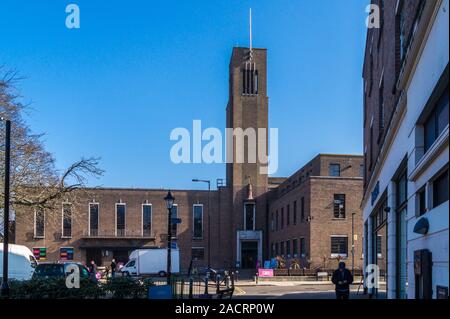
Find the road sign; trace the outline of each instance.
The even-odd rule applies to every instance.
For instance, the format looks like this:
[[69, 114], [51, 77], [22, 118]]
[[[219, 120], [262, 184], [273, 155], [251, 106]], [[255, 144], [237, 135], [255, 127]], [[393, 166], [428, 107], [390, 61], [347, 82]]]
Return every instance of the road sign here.
[[171, 221], [172, 224], [181, 224], [182, 222], [181, 218], [172, 218]]

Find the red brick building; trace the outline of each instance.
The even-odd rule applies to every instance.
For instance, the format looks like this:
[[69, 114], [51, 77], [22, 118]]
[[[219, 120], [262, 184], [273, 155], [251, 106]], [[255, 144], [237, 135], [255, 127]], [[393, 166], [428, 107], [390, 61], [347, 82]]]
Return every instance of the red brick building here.
[[[271, 256], [282, 256], [286, 259], [299, 259], [301, 267], [331, 269], [336, 267], [338, 260], [345, 260], [348, 267], [352, 267], [354, 258], [355, 268], [362, 268], [362, 219], [360, 207], [360, 203], [362, 196], [362, 156], [320, 154], [290, 177], [278, 187], [271, 191], [269, 205], [270, 222], [269, 239]], [[354, 255], [352, 255], [352, 242], [354, 246]]]
[[[183, 222], [174, 227], [174, 239], [180, 248], [181, 268], [186, 270], [192, 260], [198, 266], [229, 267], [254, 268], [272, 255], [271, 245], [289, 240], [305, 238], [306, 260], [318, 265], [324, 256], [328, 259], [334, 258], [332, 245], [336, 246], [340, 255], [350, 255], [351, 214], [355, 213], [355, 233], [360, 237], [361, 229], [359, 204], [361, 200], [362, 180], [359, 174], [362, 158], [355, 156], [321, 155], [289, 178], [270, 178], [264, 172], [259, 158], [253, 163], [247, 160], [240, 164], [237, 158], [242, 155], [245, 160], [251, 156], [248, 146], [240, 155], [234, 148], [229, 154], [234, 161], [227, 164], [226, 185], [218, 185], [217, 190], [208, 191], [188, 190], [174, 190], [176, 208], [174, 212]], [[167, 190], [102, 188], [78, 190], [68, 198], [64, 198], [56, 211], [33, 210], [17, 212], [15, 241], [34, 250], [41, 260], [54, 261], [61, 259], [71, 259], [84, 262], [93, 259], [99, 264], [104, 264], [114, 257], [117, 261], [126, 261], [131, 250], [141, 247], [165, 247], [167, 243], [167, 211], [164, 200]], [[267, 55], [266, 49], [233, 48], [230, 66], [230, 91], [226, 114], [227, 128], [255, 129], [257, 140], [268, 126]], [[295, 202], [298, 206], [298, 220], [285, 232], [270, 231], [270, 214]], [[345, 206], [345, 216], [333, 217], [334, 194], [339, 195], [340, 204]], [[305, 215], [302, 221], [299, 210], [302, 195], [305, 199]], [[345, 245], [343, 239], [332, 239], [330, 235], [347, 236]], [[358, 260], [361, 255], [359, 247], [357, 251]], [[259, 144], [252, 151], [259, 151]], [[232, 139], [236, 145], [236, 136]]]

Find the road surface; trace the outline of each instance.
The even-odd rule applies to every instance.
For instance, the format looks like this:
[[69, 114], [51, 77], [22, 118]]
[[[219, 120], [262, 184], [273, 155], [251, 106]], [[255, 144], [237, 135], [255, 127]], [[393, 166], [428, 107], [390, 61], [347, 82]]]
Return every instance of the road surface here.
[[[235, 294], [233, 295], [233, 299], [307, 299], [335, 299], [334, 285], [315, 285], [281, 284], [279, 285], [259, 285], [239, 286], [235, 288]], [[361, 291], [357, 294], [357, 287], [352, 287], [350, 299], [367, 299], [368, 295], [363, 295]], [[385, 292], [381, 292], [380, 295], [385, 296]]]

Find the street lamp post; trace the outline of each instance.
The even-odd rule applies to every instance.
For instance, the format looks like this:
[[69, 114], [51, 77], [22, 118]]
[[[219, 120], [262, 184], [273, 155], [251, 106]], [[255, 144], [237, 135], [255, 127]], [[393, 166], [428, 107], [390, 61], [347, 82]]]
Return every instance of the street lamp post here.
[[196, 182], [200, 182], [207, 183], [208, 185], [208, 209], [207, 213], [208, 223], [208, 270], [212, 269], [211, 268], [211, 237], [210, 214], [210, 197], [211, 185], [211, 181], [209, 180], [204, 180], [194, 179], [191, 181]]
[[10, 138], [11, 124], [10, 120], [5, 120], [4, 118], [0, 118], [3, 121], [5, 121], [5, 169], [4, 186], [4, 217], [3, 240], [3, 274], [0, 294], [3, 296], [9, 296], [8, 275], [8, 260], [9, 250], [8, 246], [9, 242], [9, 207], [10, 185]]
[[172, 235], [172, 220], [171, 211], [172, 213], [173, 204], [175, 199], [172, 195], [170, 189], [169, 191], [165, 198], [164, 199], [166, 202], [166, 206], [168, 210], [168, 237], [167, 258], [167, 285], [170, 285], [171, 281], [171, 257]]
[[352, 274], [354, 274], [354, 258], [355, 248], [354, 231], [354, 219], [355, 213], [352, 213]]

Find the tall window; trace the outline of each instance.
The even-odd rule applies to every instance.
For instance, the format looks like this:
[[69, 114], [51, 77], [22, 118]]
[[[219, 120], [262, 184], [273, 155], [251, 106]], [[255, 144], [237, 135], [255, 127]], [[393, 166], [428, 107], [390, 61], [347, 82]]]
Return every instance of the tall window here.
[[284, 208], [281, 208], [281, 229], [283, 229], [284, 225]]
[[293, 204], [293, 224], [296, 225], [297, 225], [297, 201], [294, 201]]
[[276, 226], [275, 227], [278, 232], [279, 226], [279, 214], [277, 209], [276, 211], [276, 217], [275, 222]]
[[303, 259], [306, 255], [306, 249], [305, 242], [305, 238], [300, 238], [300, 255]]
[[425, 152], [430, 149], [433, 144], [444, 130], [449, 124], [449, 93], [447, 88], [439, 99], [430, 115], [428, 117], [424, 124], [424, 146]]
[[373, 59], [373, 55], [371, 52], [369, 59], [370, 73], [370, 77], [369, 94], [369, 98], [371, 95], [373, 84], [373, 77], [374, 79], [373, 72], [373, 64], [374, 66]]
[[275, 225], [274, 214], [272, 211], [271, 218], [271, 231], [274, 231], [275, 229]]
[[399, 13], [396, 18], [399, 37], [398, 39], [399, 43], [399, 52], [400, 64], [403, 64], [404, 59], [406, 55], [407, 47], [407, 42], [406, 25], [405, 12], [403, 9], [403, 0], [399, 1], [400, 5], [399, 9]]
[[63, 203], [62, 206], [62, 225], [63, 223], [62, 232], [62, 237], [71, 237], [72, 235], [72, 205], [69, 203]]
[[335, 194], [334, 197], [334, 204], [333, 206], [334, 218], [338, 218], [341, 219], [345, 218], [346, 214], [345, 201], [345, 194]]
[[193, 237], [199, 239], [203, 238], [203, 205], [199, 204], [195, 204], [193, 207]]
[[116, 236], [120, 237], [125, 236], [126, 222], [126, 204], [121, 203], [117, 203], [116, 206]]
[[280, 252], [281, 256], [284, 256], [285, 254], [285, 243], [282, 241], [280, 244]]
[[150, 204], [143, 204], [142, 207], [142, 235], [147, 237], [151, 236], [152, 222], [152, 205]]
[[340, 176], [340, 164], [329, 164], [329, 176], [338, 177]]
[[379, 125], [379, 134], [381, 135], [383, 131], [384, 127], [384, 81], [382, 78], [381, 83], [379, 89], [379, 103], [378, 107]]
[[427, 209], [426, 200], [426, 190], [424, 186], [423, 188], [419, 190], [416, 194], [416, 217], [422, 216], [422, 215], [426, 213]]
[[45, 214], [44, 210], [39, 208], [35, 212], [35, 237], [42, 238], [44, 238], [45, 234]]
[[342, 257], [347, 257], [348, 253], [348, 237], [346, 236], [331, 236], [331, 257], [334, 258], [339, 256]]
[[90, 203], [89, 206], [89, 235], [92, 236], [98, 236], [99, 222], [99, 204], [97, 203]]
[[245, 221], [244, 229], [248, 231], [256, 230], [255, 229], [255, 204], [253, 203], [245, 203], [244, 207], [245, 211], [245, 217], [244, 221]]
[[[171, 211], [171, 219], [175, 219], [178, 218], [178, 205], [176, 204], [174, 204]], [[172, 223], [171, 226], [171, 232], [172, 238], [176, 238], [177, 236], [177, 225], [176, 223]]]
[[374, 156], [373, 149], [374, 151], [373, 134], [373, 125], [370, 126], [369, 141], [369, 151], [370, 155], [369, 160], [369, 171], [371, 171], [373, 167], [374, 160]]
[[301, 212], [301, 221], [303, 222], [305, 219], [305, 200], [303, 196], [301, 199], [300, 207], [301, 206], [300, 208]]
[[246, 62], [245, 67], [242, 72], [243, 78], [243, 94], [247, 94], [252, 95], [258, 94], [258, 70], [256, 70], [256, 68], [255, 63], [251, 62]]
[[291, 249], [290, 240], [287, 240], [286, 243], [286, 253], [288, 257], [290, 257], [291, 251]]
[[432, 182], [433, 196], [433, 203], [432, 207], [434, 208], [449, 200], [449, 173], [448, 169]]
[[296, 257], [298, 256], [298, 239], [294, 239], [292, 240], [293, 250], [293, 256]]
[[286, 208], [287, 220], [287, 225], [290, 225], [290, 205], [288, 204]]

